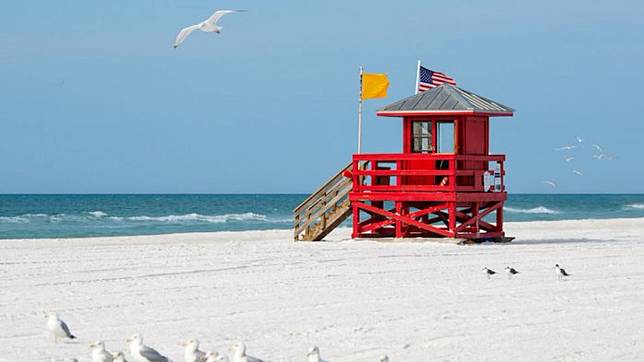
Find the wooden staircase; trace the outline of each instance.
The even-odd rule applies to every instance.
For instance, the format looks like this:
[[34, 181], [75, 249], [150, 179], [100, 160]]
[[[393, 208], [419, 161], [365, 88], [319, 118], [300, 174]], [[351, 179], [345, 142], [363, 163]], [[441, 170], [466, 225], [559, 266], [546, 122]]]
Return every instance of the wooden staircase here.
[[351, 205], [348, 197], [353, 185], [351, 178], [345, 177], [343, 172], [352, 170], [352, 163], [341, 170], [293, 210], [294, 214], [294, 241], [320, 241], [334, 229], [342, 223], [352, 212]]

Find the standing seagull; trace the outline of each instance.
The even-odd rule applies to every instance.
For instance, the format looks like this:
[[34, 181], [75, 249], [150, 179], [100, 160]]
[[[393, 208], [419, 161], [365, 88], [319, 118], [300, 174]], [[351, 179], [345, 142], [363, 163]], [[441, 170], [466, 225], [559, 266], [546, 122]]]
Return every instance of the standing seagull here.
[[233, 344], [230, 349], [233, 354], [233, 362], [263, 362], [261, 359], [254, 357], [246, 355], [246, 345], [242, 342], [238, 342]]
[[184, 357], [186, 362], [202, 362], [205, 358], [205, 353], [199, 349], [200, 342], [196, 339], [191, 339], [182, 344], [185, 348]]
[[113, 354], [113, 362], [127, 362], [123, 353], [123, 352], [120, 352], [120, 351]]
[[168, 358], [162, 355], [154, 349], [143, 344], [141, 335], [136, 334], [126, 339], [129, 346], [130, 353], [136, 362], [171, 362]]
[[487, 268], [488, 267], [485, 267], [481, 270], [484, 271], [488, 279], [490, 279], [491, 276], [495, 274], [496, 274], [496, 272], [492, 270]]
[[508, 266], [503, 270], [505, 270], [508, 276], [508, 279], [511, 279], [513, 275], [519, 274], [519, 272], [513, 268], [512, 268]]
[[387, 355], [381, 355], [379, 358], [379, 362], [389, 362], [389, 359]]
[[49, 332], [54, 336], [55, 343], [57, 343], [59, 338], [66, 339], [75, 339], [77, 336], [72, 335], [66, 323], [62, 321], [57, 313], [50, 313], [46, 316], [48, 317], [47, 325]]
[[319, 348], [316, 346], [312, 346], [309, 350], [307, 354], [307, 362], [325, 362], [325, 361], [321, 359]]
[[98, 341], [89, 345], [92, 350], [92, 362], [114, 362], [114, 355], [106, 350], [105, 345], [103, 341]]
[[245, 12], [248, 10], [217, 10], [206, 20], [202, 22], [182, 29], [177, 36], [173, 47], [176, 48], [194, 31], [198, 29], [205, 32], [220, 34], [223, 27], [218, 25], [217, 23], [224, 15], [237, 12]]
[[227, 356], [226, 356], [215, 351], [215, 352], [210, 351], [206, 353], [205, 358], [205, 362], [228, 362], [228, 360]]
[[558, 265], [560, 264], [556, 264], [554, 268], [558, 278], [560, 280], [566, 277], [571, 276], [565, 270]]

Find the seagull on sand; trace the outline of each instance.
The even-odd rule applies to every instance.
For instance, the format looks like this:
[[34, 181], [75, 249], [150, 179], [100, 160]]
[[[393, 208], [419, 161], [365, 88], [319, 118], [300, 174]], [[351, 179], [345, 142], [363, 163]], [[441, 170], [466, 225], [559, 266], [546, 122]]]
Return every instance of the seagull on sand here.
[[205, 362], [228, 362], [228, 357], [224, 355], [217, 352], [214, 352], [210, 351], [206, 353], [205, 358]]
[[481, 270], [484, 271], [488, 279], [490, 279], [491, 276], [495, 274], [496, 274], [496, 272], [492, 270], [487, 268], [488, 267], [485, 267]]
[[556, 183], [552, 181], [548, 180], [545, 180], [541, 181], [541, 182], [550, 186], [554, 188], [556, 188]]
[[120, 352], [113, 353], [113, 362], [127, 362], [123, 353], [123, 352], [118, 351]]
[[379, 358], [379, 362], [389, 362], [389, 359], [387, 355], [381, 355]]
[[508, 266], [504, 269], [508, 276], [508, 279], [511, 279], [513, 275], [519, 274], [519, 272], [515, 269]]
[[196, 339], [192, 339], [180, 344], [185, 347], [184, 356], [186, 362], [202, 362], [205, 358], [205, 353], [199, 349], [200, 342]]
[[565, 270], [558, 265], [560, 264], [555, 264], [554, 268], [555, 272], [557, 275], [558, 279], [562, 279], [565, 277], [571, 276]]
[[232, 13], [241, 12], [245, 12], [248, 10], [216, 10], [210, 17], [204, 21], [200, 23], [193, 25], [187, 27], [182, 29], [177, 36], [173, 47], [176, 48], [183, 43], [188, 36], [195, 30], [199, 30], [210, 33], [220, 34], [223, 28], [216, 23], [225, 15]]
[[103, 341], [98, 341], [90, 344], [90, 348], [92, 349], [92, 362], [113, 362], [114, 358], [113, 354], [107, 351], [105, 345]]
[[171, 362], [168, 358], [162, 355], [154, 349], [143, 344], [141, 335], [135, 334], [126, 340], [129, 346], [130, 352], [135, 362]]
[[320, 354], [319, 348], [316, 346], [312, 346], [309, 350], [307, 354], [307, 362], [326, 362], [325, 360], [321, 359]]
[[263, 362], [261, 359], [254, 357], [246, 355], [246, 345], [242, 342], [238, 342], [233, 344], [230, 348], [230, 350], [233, 354], [233, 362]]
[[50, 313], [46, 316], [48, 317], [47, 326], [49, 331], [54, 338], [56, 344], [59, 338], [66, 339], [75, 339], [77, 336], [72, 335], [69, 328], [66, 323], [62, 321], [57, 313]]

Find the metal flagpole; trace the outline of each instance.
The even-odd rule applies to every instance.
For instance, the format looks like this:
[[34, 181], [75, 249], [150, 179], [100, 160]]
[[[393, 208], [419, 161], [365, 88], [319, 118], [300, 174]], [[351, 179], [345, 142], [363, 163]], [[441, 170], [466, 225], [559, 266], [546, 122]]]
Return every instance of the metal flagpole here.
[[421, 60], [419, 59], [417, 63], [417, 70], [416, 79], [415, 90], [415, 94], [418, 94], [418, 87], [420, 79], [420, 74]]
[[358, 111], [358, 152], [356, 153], [360, 154], [361, 152], [362, 140], [362, 102], [363, 104], [362, 97], [362, 84], [363, 66], [360, 66], [360, 78], [359, 76], [360, 82], [359, 100]]

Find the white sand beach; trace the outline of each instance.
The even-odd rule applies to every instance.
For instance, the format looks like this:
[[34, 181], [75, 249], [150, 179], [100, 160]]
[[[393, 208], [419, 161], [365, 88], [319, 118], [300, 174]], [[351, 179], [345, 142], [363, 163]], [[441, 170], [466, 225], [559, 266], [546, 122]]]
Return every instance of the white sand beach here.
[[[324, 358], [333, 361], [376, 361], [379, 355], [386, 352], [393, 361], [572, 361], [642, 361], [644, 351], [644, 219], [507, 223], [507, 234], [518, 237], [514, 243], [459, 246], [441, 243], [350, 241], [348, 229], [339, 229], [325, 243], [291, 242], [291, 231], [221, 232], [152, 236], [0, 241], [0, 361], [61, 361], [68, 357], [90, 362], [89, 342], [103, 339], [110, 351], [125, 350], [125, 337], [140, 332], [146, 343], [177, 361], [183, 361], [183, 349], [177, 344], [190, 338], [200, 338], [203, 349], [225, 351], [234, 340], [245, 340], [250, 354], [272, 361], [303, 361], [310, 345], [318, 345]], [[46, 333], [44, 312], [58, 311], [79, 340], [56, 344]], [[552, 270], [557, 262], [573, 275], [566, 281], [558, 281]], [[521, 272], [510, 281], [502, 271], [508, 264]], [[480, 270], [484, 265], [500, 273], [488, 280]]]

